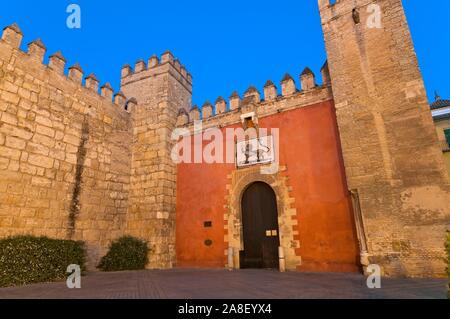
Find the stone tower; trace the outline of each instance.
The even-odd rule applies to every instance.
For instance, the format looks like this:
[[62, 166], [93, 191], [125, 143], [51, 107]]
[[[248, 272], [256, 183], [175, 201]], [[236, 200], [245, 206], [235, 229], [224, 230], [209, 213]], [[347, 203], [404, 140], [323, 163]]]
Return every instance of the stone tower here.
[[121, 90], [126, 96], [135, 98], [127, 104], [132, 115], [133, 131], [132, 152], [131, 177], [128, 213], [126, 231], [131, 235], [139, 237], [148, 241], [151, 251], [149, 255], [149, 268], [164, 268], [173, 267], [175, 260], [175, 217], [176, 195], [176, 166], [172, 161], [170, 156], [172, 147], [171, 134], [175, 127], [178, 113], [181, 108], [188, 111], [191, 105], [192, 77], [180, 63], [170, 52], [165, 52], [159, 60], [156, 56], [151, 57], [147, 63], [141, 60], [137, 61], [133, 72], [129, 65], [123, 67], [121, 78]]
[[426, 94], [401, 0], [336, 0], [318, 0], [325, 41], [348, 184], [351, 191], [358, 198], [355, 207], [361, 212], [360, 239], [365, 255], [362, 259], [363, 264], [372, 263], [379, 264], [386, 275], [439, 275], [444, 273], [444, 264], [441, 259], [444, 255], [444, 244], [445, 230], [449, 228], [450, 207], [449, 182], [430, 113]]

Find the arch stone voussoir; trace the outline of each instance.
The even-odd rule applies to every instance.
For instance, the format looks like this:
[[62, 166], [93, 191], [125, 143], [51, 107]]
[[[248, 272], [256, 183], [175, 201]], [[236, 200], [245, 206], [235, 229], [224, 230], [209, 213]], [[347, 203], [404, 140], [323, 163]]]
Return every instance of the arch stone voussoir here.
[[280, 244], [284, 251], [286, 262], [286, 269], [291, 270], [296, 270], [301, 264], [301, 257], [297, 253], [300, 246], [300, 241], [298, 236], [297, 211], [294, 205], [294, 198], [290, 195], [291, 189], [288, 185], [288, 177], [286, 173], [286, 167], [280, 167], [279, 173], [273, 174], [262, 174], [260, 165], [233, 171], [228, 177], [230, 182], [227, 184], [228, 194], [226, 197], [225, 230], [225, 241], [228, 247], [233, 248], [234, 254], [233, 263], [235, 268], [239, 268], [240, 263], [239, 256], [239, 251], [244, 249], [241, 204], [242, 197], [248, 186], [256, 182], [263, 182], [271, 186], [274, 191], [276, 196], [280, 237]]

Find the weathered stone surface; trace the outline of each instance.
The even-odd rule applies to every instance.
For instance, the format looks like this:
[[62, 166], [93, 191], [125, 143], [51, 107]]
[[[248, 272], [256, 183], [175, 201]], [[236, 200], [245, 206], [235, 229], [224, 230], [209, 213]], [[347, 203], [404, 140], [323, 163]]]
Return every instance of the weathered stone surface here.
[[152, 251], [149, 255], [149, 268], [163, 268], [172, 267], [175, 262], [175, 196], [174, 191], [176, 183], [172, 184], [170, 189], [164, 188], [164, 184], [159, 182], [176, 181], [176, 165], [169, 156], [174, 142], [170, 140], [170, 135], [174, 129], [180, 109], [190, 111], [192, 86], [190, 82], [173, 63], [173, 56], [169, 53], [165, 53], [161, 59], [161, 64], [149, 63], [149, 69], [140, 68], [138, 74], [131, 74], [125, 73], [127, 77], [122, 77], [121, 89], [126, 96], [135, 97], [137, 105], [132, 112], [132, 124], [134, 131], [132, 150], [133, 157], [131, 165], [132, 174], [130, 184], [130, 193], [126, 232], [133, 235], [147, 240]]
[[[449, 181], [432, 121], [425, 90], [401, 1], [397, 0], [387, 0], [377, 1], [381, 15], [381, 28], [369, 28], [367, 22], [372, 12], [367, 7], [371, 2], [361, 0], [353, 1], [338, 1], [332, 6], [328, 0], [320, 0], [319, 3], [326, 48], [348, 185], [353, 190], [358, 193], [367, 241], [369, 262], [380, 264], [387, 275], [407, 275], [412, 276], [443, 275], [445, 266], [443, 262], [445, 230], [450, 228], [450, 204]], [[361, 23], [356, 23], [352, 18], [353, 8], [359, 12]]]
[[[9, 220], [2, 220], [0, 227], [0, 237], [25, 233], [55, 237], [85, 240], [88, 246], [89, 268], [93, 269], [110, 242], [123, 234], [125, 226], [125, 215], [127, 210], [131, 155], [128, 141], [131, 140], [131, 115], [72, 80], [61, 76], [65, 62], [58, 53], [50, 58], [51, 70], [42, 64], [42, 52], [36, 52], [36, 44], [30, 45], [30, 56], [17, 49], [13, 49], [4, 42], [0, 42], [0, 74], [6, 74], [0, 81], [0, 210], [8, 212]], [[73, 216], [76, 230], [70, 228], [70, 208], [75, 199], [77, 203]], [[107, 122], [100, 120], [100, 116], [115, 119]], [[109, 196], [111, 190], [117, 194], [114, 199]], [[82, 145], [82, 136], [86, 136], [87, 144]], [[78, 166], [83, 169], [76, 179]], [[89, 87], [95, 91], [95, 82]], [[116, 182], [107, 182], [107, 173], [110, 180]], [[84, 151], [87, 158], [82, 161]]]

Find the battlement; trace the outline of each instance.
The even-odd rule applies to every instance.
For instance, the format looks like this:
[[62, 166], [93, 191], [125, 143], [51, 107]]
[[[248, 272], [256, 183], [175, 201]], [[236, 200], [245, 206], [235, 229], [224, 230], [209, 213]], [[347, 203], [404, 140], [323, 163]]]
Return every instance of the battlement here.
[[130, 110], [127, 99], [120, 91], [115, 94], [110, 84], [106, 83], [102, 85], [99, 92], [99, 86], [100, 82], [95, 75], [92, 73], [85, 77], [83, 83], [84, 72], [81, 66], [77, 63], [76, 63], [68, 68], [68, 73], [65, 75], [66, 60], [60, 51], [54, 53], [49, 56], [49, 61], [46, 66], [43, 62], [47, 49], [41, 39], [37, 39], [29, 43], [27, 52], [23, 52], [20, 48], [24, 35], [17, 24], [13, 24], [4, 28], [0, 43], [8, 46], [12, 49], [15, 49], [24, 54], [23, 58], [28, 58], [40, 63], [41, 63], [42, 67], [63, 77], [72, 83], [80, 85], [80, 88], [94, 92], [103, 98], [107, 99], [124, 110]]
[[139, 59], [135, 62], [134, 69], [128, 64], [126, 64], [122, 67], [121, 76], [121, 84], [126, 85], [133, 82], [139, 81], [164, 72], [170, 72], [192, 93], [192, 76], [185, 67], [170, 51], [166, 51], [159, 57], [154, 55], [148, 59], [147, 64], [143, 59]]
[[349, 16], [353, 16], [358, 19], [360, 13], [364, 13], [365, 10], [360, 9], [377, 2], [373, 0], [356, 0], [352, 1], [338, 0], [318, 0], [319, 5], [319, 9], [321, 13], [322, 24], [326, 23], [333, 19], [335, 19], [340, 16], [348, 14]]
[[205, 102], [201, 109], [198, 106], [194, 105], [189, 112], [179, 112], [177, 120], [177, 126], [183, 126], [191, 124], [195, 121], [202, 119], [204, 123], [208, 122], [221, 124], [230, 123], [240, 119], [234, 115], [244, 112], [250, 108], [260, 109], [262, 114], [268, 113], [279, 112], [299, 105], [303, 106], [313, 104], [317, 102], [331, 99], [330, 78], [327, 61], [321, 69], [322, 81], [322, 85], [317, 85], [314, 73], [307, 66], [299, 76], [300, 87], [298, 89], [293, 77], [287, 73], [280, 82], [281, 91], [280, 95], [276, 86], [270, 79], [265, 83], [262, 96], [258, 89], [252, 85], [245, 91], [242, 98], [237, 91], [233, 92], [229, 99], [228, 103], [222, 96], [218, 97], [213, 105], [209, 101]]

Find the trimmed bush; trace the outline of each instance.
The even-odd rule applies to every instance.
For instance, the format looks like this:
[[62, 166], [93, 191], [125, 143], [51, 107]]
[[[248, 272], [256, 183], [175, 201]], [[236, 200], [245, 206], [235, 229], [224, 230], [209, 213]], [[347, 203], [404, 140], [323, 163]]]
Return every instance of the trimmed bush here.
[[113, 271], [136, 270], [145, 269], [146, 264], [148, 263], [148, 259], [147, 255], [149, 250], [147, 246], [147, 243], [131, 236], [125, 236], [120, 238], [111, 244], [108, 252], [101, 260], [98, 266], [99, 269], [103, 271]]
[[4, 287], [16, 285], [22, 285], [34, 283], [58, 281], [67, 278], [66, 268], [72, 264], [78, 264], [84, 271], [86, 256], [84, 243], [78, 241], [52, 239], [45, 237], [23, 236], [16, 236], [0, 240], [0, 287]]

